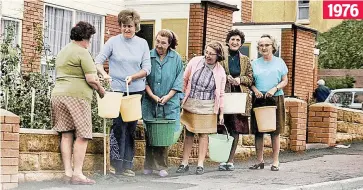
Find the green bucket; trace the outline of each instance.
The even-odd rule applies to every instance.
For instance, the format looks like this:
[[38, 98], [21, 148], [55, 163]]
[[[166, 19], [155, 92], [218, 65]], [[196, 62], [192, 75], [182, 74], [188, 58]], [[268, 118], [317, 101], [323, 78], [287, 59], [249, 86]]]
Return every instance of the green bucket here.
[[170, 146], [173, 144], [174, 140], [175, 120], [161, 119], [157, 119], [155, 120], [146, 120], [144, 121], [146, 125], [146, 131], [148, 136], [149, 144], [152, 146]]
[[220, 134], [210, 134], [209, 137], [209, 155], [210, 159], [216, 162], [224, 162], [228, 161], [229, 156], [232, 145], [234, 138], [229, 135], [227, 130], [226, 128], [227, 134], [228, 135]]

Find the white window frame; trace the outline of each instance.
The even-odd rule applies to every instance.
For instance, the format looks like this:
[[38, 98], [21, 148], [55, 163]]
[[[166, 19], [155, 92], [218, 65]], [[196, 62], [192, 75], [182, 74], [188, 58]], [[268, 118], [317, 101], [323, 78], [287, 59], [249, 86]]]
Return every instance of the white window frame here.
[[[311, 0], [309, 0], [309, 2], [308, 6], [301, 6], [299, 4], [299, 0], [296, 0], [297, 5], [296, 6], [297, 10], [296, 8], [297, 12], [296, 10], [296, 22], [300, 24], [310, 24], [310, 5], [311, 1], [310, 3]], [[300, 8], [305, 8], [307, 7], [309, 10], [309, 14], [307, 19], [301, 19], [299, 18]]]
[[[98, 13], [85, 11], [83, 10], [79, 10], [66, 7], [52, 4], [46, 3], [44, 3], [43, 10], [43, 28], [44, 30], [45, 24], [45, 14], [46, 6], [52, 7], [60, 9], [69, 10], [67, 11], [72, 11], [72, 25], [74, 26], [76, 23], [76, 15], [77, 11], [81, 11], [84, 12], [98, 15], [102, 16], [101, 31], [101, 39], [100, 48], [101, 50], [104, 44], [105, 25], [105, 15], [102, 15]], [[45, 65], [47, 60], [46, 60], [44, 56], [41, 60], [41, 64], [44, 65]], [[49, 57], [48, 60], [52, 59], [54, 57]], [[44, 31], [43, 30], [43, 35], [44, 35]]]
[[[4, 15], [0, 17], [0, 19], [1, 17], [0, 22], [2, 18], [4, 20], [9, 20], [13, 21], [18, 22], [18, 34], [17, 38], [18, 36], [17, 45], [18, 43], [20, 50], [22, 46], [22, 20], [20, 19], [18, 19], [10, 17]], [[19, 62], [17, 66], [17, 69], [19, 73], [21, 70], [21, 62]]]

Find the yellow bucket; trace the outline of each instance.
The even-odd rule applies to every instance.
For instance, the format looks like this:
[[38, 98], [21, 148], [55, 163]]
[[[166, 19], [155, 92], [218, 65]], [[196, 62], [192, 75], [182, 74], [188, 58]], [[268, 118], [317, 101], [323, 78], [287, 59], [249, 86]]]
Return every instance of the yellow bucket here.
[[120, 107], [119, 108], [123, 122], [129, 122], [138, 120], [142, 118], [141, 98], [143, 96], [139, 94], [129, 95], [128, 85], [126, 82], [127, 92], [127, 96], [122, 97], [122, 103]]
[[277, 107], [275, 106], [266, 106], [262, 107], [254, 108], [253, 110], [255, 113], [258, 129], [259, 132], [271, 132], [276, 130], [276, 111]]
[[117, 118], [119, 115], [119, 109], [121, 105], [121, 100], [123, 95], [122, 93], [114, 92], [106, 92], [103, 98], [101, 99], [97, 93], [98, 114], [100, 117], [105, 118]]

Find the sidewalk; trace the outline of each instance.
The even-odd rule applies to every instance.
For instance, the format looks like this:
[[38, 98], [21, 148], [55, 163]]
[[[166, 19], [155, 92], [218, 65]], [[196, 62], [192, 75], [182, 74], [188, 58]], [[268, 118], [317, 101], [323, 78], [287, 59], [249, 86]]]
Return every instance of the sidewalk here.
[[112, 189], [185, 189], [191, 190], [204, 189], [251, 189], [255, 190], [264, 189], [284, 189], [288, 190], [307, 189], [317, 189], [321, 190], [328, 189], [356, 189], [363, 188], [363, 143], [357, 143], [346, 149], [337, 149], [331, 148], [319, 150], [312, 150], [300, 153], [285, 152], [281, 154], [281, 163], [279, 172], [274, 172], [270, 171], [270, 166], [271, 160], [267, 158], [264, 170], [251, 171], [248, 168], [254, 161], [248, 161], [236, 164], [236, 170], [232, 172], [219, 172], [216, 167], [206, 167], [206, 174], [199, 176], [195, 175], [195, 166], [191, 167], [190, 173], [182, 175], [177, 175], [174, 167], [170, 171], [170, 176], [166, 178], [159, 178], [156, 174], [151, 176], [145, 176], [138, 172], [136, 177], [132, 178], [111, 175], [105, 176], [93, 176], [97, 180], [97, 184], [92, 186], [81, 186], [65, 185], [57, 181], [47, 182], [41, 182], [23, 183], [18, 186], [20, 190], [25, 189], [29, 190], [34, 189], [60, 190], [81, 189], [89, 190]]

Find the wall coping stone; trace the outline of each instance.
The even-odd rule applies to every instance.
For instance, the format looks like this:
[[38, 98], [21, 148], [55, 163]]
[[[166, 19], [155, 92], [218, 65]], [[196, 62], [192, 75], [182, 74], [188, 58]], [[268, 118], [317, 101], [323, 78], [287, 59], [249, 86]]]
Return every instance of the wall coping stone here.
[[329, 103], [321, 102], [323, 103], [318, 103], [310, 105], [310, 107], [333, 107], [338, 109], [338, 107], [333, 105]]
[[346, 111], [359, 113], [363, 113], [363, 110], [351, 109], [349, 108], [337, 107], [338, 110]]
[[297, 102], [306, 103], [306, 101], [296, 98], [287, 97], [283, 99], [286, 101], [284, 102]]

